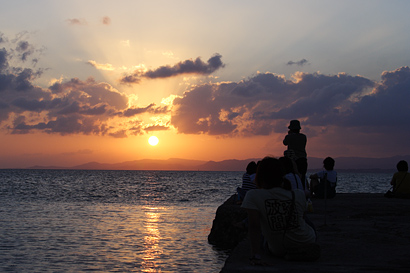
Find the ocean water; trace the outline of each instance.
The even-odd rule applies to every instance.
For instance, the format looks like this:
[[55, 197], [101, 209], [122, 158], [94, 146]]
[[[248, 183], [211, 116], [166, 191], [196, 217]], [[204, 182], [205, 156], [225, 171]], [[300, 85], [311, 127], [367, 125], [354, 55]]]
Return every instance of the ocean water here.
[[[138, 171], [27, 170], [0, 170], [0, 272], [212, 272], [220, 272], [228, 255], [227, 251], [218, 249], [208, 243], [207, 238], [210, 231], [217, 207], [234, 193], [237, 186], [241, 185], [242, 172]], [[339, 173], [337, 192], [362, 192], [381, 193], [388, 190], [392, 173]]]

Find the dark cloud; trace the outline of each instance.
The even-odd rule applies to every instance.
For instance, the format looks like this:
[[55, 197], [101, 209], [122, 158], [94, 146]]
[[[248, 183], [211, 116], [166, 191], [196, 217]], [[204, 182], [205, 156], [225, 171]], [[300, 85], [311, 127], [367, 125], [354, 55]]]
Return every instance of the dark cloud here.
[[146, 113], [155, 114], [165, 114], [170, 112], [170, 110], [167, 106], [161, 107], [156, 106], [154, 103], [151, 103], [151, 104], [145, 107], [139, 107], [129, 108], [122, 112], [118, 113], [117, 114], [117, 115], [127, 117], [132, 117]]
[[212, 85], [204, 85], [185, 93], [184, 98], [176, 98], [174, 101], [174, 110], [171, 119], [171, 124], [178, 129], [179, 132], [193, 134], [206, 133], [215, 135], [222, 134], [230, 134], [236, 127], [232, 121], [226, 119], [222, 120], [219, 114], [223, 111], [230, 108], [230, 103], [233, 107], [235, 96], [229, 96], [227, 101], [223, 100], [223, 95], [215, 97], [214, 90]]
[[114, 131], [116, 132], [109, 133], [109, 136], [116, 138], [125, 138], [129, 135], [127, 135], [127, 131], [125, 130], [120, 130], [118, 131]]
[[156, 107], [152, 107], [149, 109], [149, 113], [158, 115], [165, 114], [169, 114], [170, 112], [170, 107], [168, 106], [154, 106]]
[[214, 72], [218, 69], [224, 67], [224, 65], [221, 60], [222, 55], [216, 54], [205, 63], [199, 57], [194, 60], [187, 60], [178, 63], [172, 66], [162, 66], [154, 70], [149, 70], [145, 72], [136, 71], [133, 74], [124, 76], [120, 81], [125, 84], [138, 83], [140, 82], [141, 78], [147, 78], [151, 79], [172, 77], [185, 74], [189, 74], [208, 75]]
[[315, 129], [335, 127], [348, 129], [357, 128], [363, 128], [370, 132], [389, 133], [393, 130], [405, 131], [410, 138], [410, 127], [404, 126], [410, 117], [410, 70], [407, 66], [396, 70], [383, 73], [381, 82], [375, 82], [360, 76], [351, 76], [343, 73], [336, 75], [331, 75], [300, 73], [296, 74], [294, 82], [287, 80], [283, 77], [270, 73], [259, 74], [249, 79], [237, 83], [215, 84], [205, 84], [188, 91], [181, 97], [174, 100], [171, 123], [180, 133], [195, 134], [266, 135], [276, 132], [278, 133], [286, 131], [286, 125], [290, 119], [298, 119], [302, 120], [306, 130], [311, 130], [313, 136]]
[[139, 76], [135, 75], [127, 75], [120, 79], [120, 83], [123, 84], [137, 84], [141, 82], [141, 78], [140, 80]]
[[6, 41], [4, 40], [6, 39], [3, 33], [0, 32], [0, 44]]
[[304, 59], [302, 59], [298, 61], [290, 61], [286, 64], [289, 65], [295, 65], [302, 66], [308, 63], [308, 60]]
[[372, 131], [376, 128], [396, 128], [396, 132], [409, 131], [407, 124], [410, 119], [410, 107], [409, 103], [410, 99], [410, 67], [402, 67], [393, 71], [387, 71], [382, 74], [382, 79], [379, 85], [374, 89], [372, 93], [365, 96], [351, 106], [351, 112], [344, 119], [345, 124], [363, 128], [367, 128]]
[[62, 135], [66, 135], [75, 133], [79, 134], [80, 133], [90, 134], [94, 130], [99, 132], [99, 128], [94, 126], [87, 126], [87, 123], [84, 123], [84, 119], [82, 119], [78, 116], [62, 116], [54, 120], [46, 122], [48, 123], [42, 122], [32, 125], [28, 125], [24, 122], [19, 124], [14, 127], [13, 132], [14, 134], [27, 133], [34, 129], [43, 131], [47, 133], [58, 133]]
[[162, 131], [169, 130], [170, 128], [166, 126], [160, 125], [151, 125], [153, 126], [149, 126], [144, 129], [147, 132], [158, 131]]
[[106, 104], [102, 104], [104, 105], [99, 105], [92, 107], [84, 107], [80, 113], [84, 115], [95, 116], [103, 115], [103, 114], [107, 113], [107, 109], [110, 107]]
[[16, 49], [18, 52], [22, 52], [26, 51], [30, 48], [30, 44], [26, 41], [20, 41], [17, 46]]
[[[13, 60], [14, 63], [23, 62], [23, 63], [29, 60], [31, 61], [31, 65], [35, 67], [38, 62], [38, 57], [45, 51], [45, 47], [37, 48], [36, 50], [35, 46], [26, 40], [29, 36], [28, 32], [20, 32], [11, 40], [7, 39], [4, 35], [0, 33], [1, 43], [3, 44], [3, 48], [0, 48], [0, 72], [5, 69], [8, 68], [12, 69], [11, 73], [19, 73], [24, 68], [16, 67], [9, 67], [9, 61]], [[39, 70], [33, 73], [39, 75], [43, 71]], [[3, 71], [3, 73], [8, 73], [8, 71]], [[31, 59], [28, 58], [31, 57]]]
[[271, 121], [268, 116], [273, 110], [279, 110], [285, 105], [292, 103], [298, 90], [294, 83], [283, 78], [270, 73], [258, 74], [254, 77], [248, 80], [237, 83], [207, 84], [197, 87], [185, 93], [183, 97], [174, 100], [174, 106], [171, 119], [171, 124], [183, 133], [233, 134], [249, 135], [268, 134], [272, 131]]
[[12, 66], [16, 59], [20, 59], [20, 55], [13, 53], [38, 52], [31, 44], [22, 40], [25, 35], [21, 35], [12, 42], [13, 47], [9, 49], [0, 49], [0, 123], [4, 123], [2, 127], [7, 128], [13, 134], [27, 134], [38, 131], [47, 133], [64, 135], [73, 134], [84, 134], [107, 135], [114, 137], [125, 137], [130, 134], [143, 134], [148, 130], [163, 130], [164, 128], [152, 126], [146, 126], [141, 120], [134, 124], [125, 121], [133, 119], [139, 115], [149, 114], [154, 115], [162, 115], [170, 112], [168, 106], [157, 106], [153, 103], [145, 107], [129, 107], [128, 96], [120, 92], [107, 83], [96, 82], [93, 78], [89, 78], [85, 81], [75, 78], [62, 82], [57, 82], [47, 88], [42, 88], [34, 85], [33, 81], [42, 75], [43, 69], [33, 70], [33, 68]]
[[34, 45], [29, 42], [28, 40], [30, 36], [29, 32], [24, 31], [17, 34], [14, 38], [10, 40], [6, 38], [1, 39], [5, 45], [6, 43], [6, 47], [9, 47], [8, 51], [9, 59], [18, 60], [24, 62], [31, 61], [34, 66], [38, 63], [38, 57], [47, 49], [44, 47], [38, 48]]
[[8, 54], [6, 49], [5, 48], [1, 48], [3, 49], [0, 49], [0, 72], [1, 72], [8, 67], [8, 62], [7, 58], [8, 56], [7, 57]]
[[164, 78], [171, 77], [183, 74], [198, 74], [207, 75], [212, 73], [218, 69], [224, 66], [221, 60], [222, 55], [216, 54], [207, 61], [207, 63], [203, 62], [199, 57], [193, 61], [194, 60], [186, 60], [177, 64], [173, 66], [162, 66], [155, 70], [150, 70], [146, 72], [141, 76], [152, 79], [159, 78]]
[[149, 112], [149, 110], [155, 106], [155, 104], [151, 104], [146, 107], [140, 108], [130, 108], [125, 110], [122, 115], [125, 117], [130, 117], [138, 115]]
[[17, 98], [11, 102], [11, 105], [16, 107], [23, 111], [41, 112], [43, 110], [47, 109], [50, 102], [51, 101], [41, 100], [30, 100], [26, 98], [22, 97], [18, 97], [20, 98]]
[[295, 93], [297, 98], [290, 104], [283, 107], [278, 111], [273, 111], [268, 117], [272, 119], [286, 119], [290, 116], [297, 114], [298, 117], [306, 117], [312, 125], [318, 125], [325, 126], [337, 121], [344, 115], [343, 111], [347, 111], [345, 107], [351, 104], [350, 98], [355, 95], [359, 95], [367, 89], [373, 87], [374, 83], [369, 80], [359, 76], [350, 76], [345, 74], [333, 75], [323, 75], [315, 73], [316, 74], [302, 74], [298, 83], [294, 86], [301, 90]]
[[[273, 133], [285, 134], [289, 119], [301, 119], [302, 129], [309, 134], [311, 144], [315, 142], [330, 150], [336, 143], [350, 143], [353, 148], [359, 137], [361, 146], [377, 143], [384, 139], [391, 140], [389, 144], [380, 144], [380, 149], [395, 148], [393, 144], [397, 143], [399, 154], [406, 144], [399, 144], [410, 138], [410, 128], [407, 124], [410, 117], [410, 67], [404, 67], [382, 73], [379, 83], [360, 76], [353, 76], [343, 73], [336, 75], [326, 75], [318, 73], [294, 73], [292, 80], [272, 73], [259, 73], [245, 80], [234, 82], [209, 83], [192, 87], [181, 96], [174, 99], [172, 107], [158, 106], [153, 103], [143, 106], [129, 106], [128, 96], [106, 83], [96, 81], [92, 78], [85, 80], [75, 78], [62, 82], [58, 82], [47, 88], [42, 88], [33, 84], [35, 79], [42, 76], [42, 69], [35, 70], [29, 67], [16, 67], [13, 58], [21, 60], [18, 54], [32, 49], [31, 43], [21, 43], [23, 35], [14, 40], [11, 47], [0, 49], [0, 118], [1, 128], [6, 128], [13, 134], [27, 134], [38, 131], [53, 134], [85, 134], [106, 135], [119, 138], [131, 135], [139, 135], [150, 131], [167, 130], [173, 127], [180, 133], [237, 136], [269, 135]], [[215, 55], [205, 63], [200, 60], [182, 62], [171, 67], [163, 67], [147, 72], [143, 75], [130, 75], [134, 81], [139, 81], [141, 76], [151, 78], [171, 76], [186, 73], [208, 74], [223, 66], [220, 55]], [[147, 115], [170, 115], [170, 123], [148, 125], [138, 118]]]

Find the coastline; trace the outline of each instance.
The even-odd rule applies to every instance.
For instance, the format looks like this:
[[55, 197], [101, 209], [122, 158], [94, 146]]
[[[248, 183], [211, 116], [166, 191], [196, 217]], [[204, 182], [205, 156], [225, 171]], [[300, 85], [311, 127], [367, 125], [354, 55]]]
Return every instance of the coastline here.
[[363, 272], [369, 271], [376, 272], [407, 272], [410, 268], [410, 260], [408, 256], [410, 248], [410, 199], [385, 198], [383, 194], [353, 193], [338, 194], [334, 199], [327, 200], [313, 199], [314, 212], [308, 214], [309, 219], [315, 224], [318, 234], [318, 242], [321, 247], [321, 256], [319, 260], [314, 262], [291, 262], [264, 254], [262, 259], [269, 265], [265, 266], [250, 266], [249, 261], [249, 243], [246, 238], [235, 247], [225, 263], [221, 273], [246, 272]]

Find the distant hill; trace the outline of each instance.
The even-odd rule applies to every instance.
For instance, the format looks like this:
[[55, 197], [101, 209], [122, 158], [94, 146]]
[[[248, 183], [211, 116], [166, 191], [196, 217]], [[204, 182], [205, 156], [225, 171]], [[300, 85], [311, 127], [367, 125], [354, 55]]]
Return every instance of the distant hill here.
[[[208, 161], [192, 160], [173, 158], [166, 160], [161, 160], [145, 159], [112, 164], [93, 162], [88, 163], [71, 167], [51, 166], [34, 166], [29, 169], [68, 169], [91, 170], [165, 170], [188, 171], [245, 171], [247, 164], [251, 161], [257, 161], [261, 159], [254, 158], [242, 160], [233, 159], [220, 161]], [[353, 171], [395, 171], [396, 165], [399, 160], [405, 160], [410, 163], [410, 155], [404, 156], [397, 156], [385, 158], [344, 157], [335, 158], [336, 164], [335, 169], [340, 171], [344, 170]], [[307, 159], [310, 171], [321, 169], [323, 158], [318, 158], [311, 157]]]
[[206, 163], [206, 161], [191, 160], [171, 158], [167, 160], [160, 160], [148, 159], [138, 160], [112, 164], [104, 164], [96, 162], [92, 162], [72, 167], [69, 169], [79, 169], [102, 170], [197, 170], [198, 166], [202, 165]]

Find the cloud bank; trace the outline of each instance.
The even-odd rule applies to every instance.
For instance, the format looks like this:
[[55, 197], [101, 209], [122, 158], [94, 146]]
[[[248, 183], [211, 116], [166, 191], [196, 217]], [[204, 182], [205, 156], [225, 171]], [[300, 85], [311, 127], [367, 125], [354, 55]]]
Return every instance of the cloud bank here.
[[[275, 132], [283, 132], [283, 124], [292, 119], [302, 119], [305, 125], [320, 126], [338, 125], [343, 126], [364, 125], [358, 123], [360, 105], [370, 97], [374, 98], [380, 91], [380, 86], [373, 90], [377, 93], [365, 95], [378, 84], [359, 76], [350, 76], [345, 74], [333, 75], [312, 74], [298, 73], [292, 81], [271, 73], [260, 73], [250, 79], [235, 83], [208, 84], [196, 87], [185, 93], [183, 97], [175, 99], [171, 122], [181, 133], [194, 133], [246, 135], [268, 135]], [[399, 73], [409, 68], [402, 68], [393, 73]], [[382, 86], [386, 85], [383, 81]]]
[[402, 67], [392, 71], [385, 71], [381, 76], [381, 81], [376, 82], [361, 76], [353, 76], [343, 73], [335, 75], [325, 75], [317, 73], [296, 73], [291, 80], [272, 73], [260, 73], [246, 80], [238, 82], [206, 84], [194, 87], [182, 96], [174, 100], [171, 118], [171, 123], [180, 133], [238, 137], [281, 135], [280, 143], [286, 133], [289, 120], [298, 119], [302, 122], [302, 131], [309, 136], [309, 143], [315, 147], [316, 152], [335, 153], [339, 154], [350, 153], [357, 155], [363, 153], [372, 156], [406, 154], [410, 152], [407, 142], [410, 137], [410, 128], [407, 124], [410, 117], [410, 67]]
[[[54, 84], [46, 88], [37, 87], [33, 82], [42, 75], [42, 70], [32, 68], [12, 65], [14, 59], [28, 63], [28, 57], [35, 58], [36, 50], [20, 39], [9, 42], [4, 35], [0, 35], [0, 106], [0, 128], [13, 134], [27, 134], [37, 132], [65, 135], [72, 134], [89, 134], [119, 137], [142, 134], [151, 131], [175, 129], [178, 133], [236, 137], [261, 136], [286, 133], [287, 124], [292, 118], [301, 120], [304, 132], [309, 132], [310, 139], [320, 136], [339, 143], [348, 140], [359, 145], [373, 144], [381, 147], [383, 141], [391, 140], [399, 146], [410, 138], [410, 127], [406, 125], [410, 119], [410, 68], [406, 66], [382, 73], [380, 81], [373, 81], [361, 76], [354, 76], [343, 73], [335, 75], [326, 75], [318, 73], [295, 73], [291, 79], [270, 72], [260, 73], [240, 82], [224, 82], [208, 83], [191, 87], [181, 96], [175, 96], [172, 104], [159, 106], [152, 103], [148, 105], [130, 105], [130, 97], [107, 83], [98, 82], [91, 78], [84, 81], [76, 78]], [[189, 60], [170, 66], [164, 66], [130, 77], [161, 78], [187, 73], [209, 74], [224, 66], [219, 55], [215, 55], [205, 63], [198, 58], [194, 61]], [[142, 121], [145, 114], [151, 117], [166, 117], [163, 123], [147, 123]], [[95, 66], [99, 64], [89, 62]], [[24, 53], [29, 53], [23, 58]]]
[[[57, 82], [47, 88], [42, 88], [34, 85], [33, 81], [42, 75], [42, 70], [11, 65], [15, 59], [27, 60], [21, 57], [23, 53], [33, 52], [28, 43], [16, 40], [9, 43], [7, 39], [2, 39], [0, 46], [4, 46], [0, 51], [0, 125], [2, 130], [6, 130], [13, 134], [26, 134], [36, 132], [65, 135], [72, 134], [83, 134], [110, 135], [116, 137], [125, 137], [131, 134], [143, 134], [145, 126], [151, 128], [156, 124], [143, 124], [137, 117], [149, 113], [161, 115], [170, 111], [166, 106], [159, 107], [154, 104], [144, 107], [129, 106], [129, 97], [117, 90], [107, 83], [97, 82], [91, 77], [85, 81], [75, 78], [62, 82]], [[12, 49], [6, 49], [7, 45]]]

